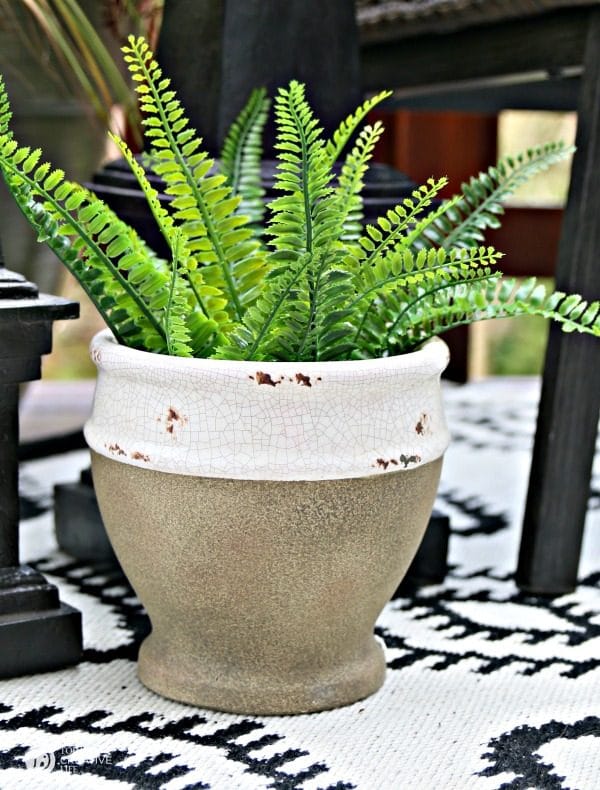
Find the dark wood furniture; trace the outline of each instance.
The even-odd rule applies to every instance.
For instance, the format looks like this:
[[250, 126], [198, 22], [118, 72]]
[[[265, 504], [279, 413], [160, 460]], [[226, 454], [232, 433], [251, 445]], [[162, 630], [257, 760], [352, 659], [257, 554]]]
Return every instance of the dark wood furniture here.
[[59, 298], [38, 293], [37, 287], [22, 276], [3, 268], [0, 252], [0, 678], [51, 670], [74, 664], [80, 660], [82, 649], [81, 613], [59, 600], [58, 589], [33, 568], [19, 563], [18, 420], [18, 383], [40, 378], [40, 357], [51, 350], [53, 321], [78, 317], [79, 304]]
[[[402, 3], [381, 0], [358, 0], [363, 88], [368, 91], [396, 85], [398, 106], [495, 110], [512, 106], [553, 109], [576, 106], [578, 114], [577, 145], [555, 272], [557, 287], [597, 300], [600, 295], [600, 221], [596, 188], [600, 167], [600, 6], [597, 0], [541, 0], [535, 3], [524, 0], [502, 0], [487, 4], [469, 0], [412, 0]], [[565, 335], [553, 327], [547, 349], [540, 406], [516, 580], [525, 592], [554, 595], [571, 591], [576, 584], [600, 405], [600, 344], [590, 337]]]

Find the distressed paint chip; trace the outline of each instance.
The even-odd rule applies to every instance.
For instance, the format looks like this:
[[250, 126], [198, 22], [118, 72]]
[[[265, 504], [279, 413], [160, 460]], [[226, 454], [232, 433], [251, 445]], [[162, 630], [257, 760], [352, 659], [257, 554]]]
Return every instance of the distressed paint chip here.
[[170, 406], [167, 411], [166, 422], [166, 430], [169, 434], [173, 434], [176, 426], [179, 428], [183, 426], [188, 422], [187, 418], [178, 412], [174, 407]]
[[421, 457], [415, 454], [408, 456], [402, 454], [399, 459], [401, 463], [405, 469], [411, 464], [416, 464], [421, 462]]
[[256, 380], [259, 385], [266, 385], [274, 387], [281, 382], [279, 381], [274, 381], [269, 373], [267, 373], [260, 371], [256, 371]]
[[429, 415], [426, 413], [422, 413], [419, 418], [415, 426], [415, 431], [418, 435], [422, 436], [431, 432]]

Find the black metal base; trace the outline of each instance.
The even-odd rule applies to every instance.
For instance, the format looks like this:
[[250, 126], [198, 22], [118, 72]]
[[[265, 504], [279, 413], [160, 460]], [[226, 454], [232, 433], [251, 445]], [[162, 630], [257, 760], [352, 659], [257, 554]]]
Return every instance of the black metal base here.
[[422, 586], [443, 583], [448, 572], [448, 547], [450, 531], [450, 522], [448, 517], [434, 510], [431, 517], [422, 541], [418, 550], [403, 580], [392, 597], [395, 598], [400, 597]]
[[56, 485], [54, 489], [54, 512], [56, 537], [60, 548], [77, 559], [117, 563], [113, 550], [106, 533], [95, 496], [90, 470], [86, 469], [81, 472], [80, 482]]
[[57, 588], [47, 582], [43, 576], [28, 566], [0, 568], [0, 679], [53, 670], [77, 664], [81, 660], [82, 648], [82, 634], [81, 613], [70, 606], [60, 601]]

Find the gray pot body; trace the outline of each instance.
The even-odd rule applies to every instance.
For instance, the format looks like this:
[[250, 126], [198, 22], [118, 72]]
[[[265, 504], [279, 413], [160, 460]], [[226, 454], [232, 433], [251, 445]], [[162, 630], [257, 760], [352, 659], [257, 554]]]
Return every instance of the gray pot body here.
[[376, 691], [384, 681], [385, 665], [382, 649], [373, 636], [375, 620], [401, 580], [422, 538], [433, 504], [441, 467], [441, 458], [415, 469], [362, 478], [321, 481], [243, 481], [192, 477], [139, 468], [93, 453], [93, 473], [102, 515], [117, 556], [150, 617], [153, 632], [140, 647], [139, 676], [145, 685], [164, 696], [208, 708], [248, 714], [288, 714], [321, 710], [352, 703]]

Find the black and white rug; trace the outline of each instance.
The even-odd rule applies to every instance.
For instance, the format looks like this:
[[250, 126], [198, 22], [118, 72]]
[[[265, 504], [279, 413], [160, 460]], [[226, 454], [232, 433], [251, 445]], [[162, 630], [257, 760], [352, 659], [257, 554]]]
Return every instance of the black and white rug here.
[[443, 586], [426, 588], [389, 604], [378, 622], [378, 633], [387, 648], [388, 674], [383, 690], [367, 700], [336, 711], [296, 717], [250, 717], [223, 714], [170, 702], [145, 689], [137, 680], [135, 668], [137, 645], [148, 629], [147, 617], [121, 576], [105, 567], [77, 562], [56, 551], [52, 528], [51, 493], [53, 482], [74, 481], [88, 460], [85, 451], [23, 464], [21, 478], [23, 505], [22, 560], [31, 561], [60, 587], [62, 599], [83, 611], [85, 658], [77, 668], [0, 682], [0, 788], [80, 790], [105, 787], [209, 790], [264, 789], [293, 790], [458, 790], [543, 789], [596, 790], [600, 787], [600, 454], [595, 467], [577, 592], [549, 601], [520, 594], [513, 581], [536, 410], [537, 383], [533, 381], [471, 385], [446, 391], [447, 413], [454, 440], [447, 454], [437, 507], [451, 516], [450, 574]]

